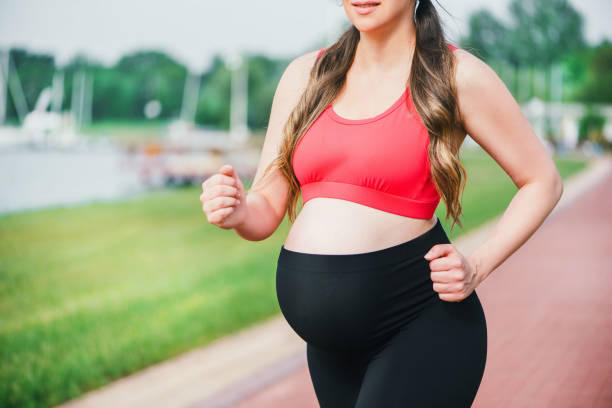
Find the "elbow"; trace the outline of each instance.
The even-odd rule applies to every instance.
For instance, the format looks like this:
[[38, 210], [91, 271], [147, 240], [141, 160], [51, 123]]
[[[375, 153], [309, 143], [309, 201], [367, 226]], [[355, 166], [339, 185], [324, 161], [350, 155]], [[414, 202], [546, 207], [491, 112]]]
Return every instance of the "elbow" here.
[[553, 203], [553, 207], [560, 200], [564, 190], [563, 180], [559, 174], [556, 170], [555, 172], [549, 175], [540, 177], [539, 179], [536, 179], [520, 186], [519, 189], [526, 185], [534, 184], [538, 186], [537, 188], [541, 190], [543, 194], [545, 194]]
[[247, 212], [243, 222], [239, 225], [233, 228], [237, 235], [246, 240], [251, 241], [262, 241], [268, 238], [275, 232], [282, 221], [284, 214], [277, 214], [276, 210], [271, 204], [265, 194], [249, 191], [246, 198], [247, 206]]
[[558, 201], [561, 199], [564, 189], [564, 183], [562, 178], [558, 172], [555, 172], [555, 175], [553, 181], [553, 190], [555, 193], [556, 200]]
[[243, 224], [233, 228], [234, 232], [240, 237], [245, 240], [255, 242], [262, 241], [268, 238], [272, 234], [267, 231], [262, 229], [260, 225], [247, 225]]
[[561, 198], [564, 190], [564, 186], [562, 178], [559, 182], [559, 186], [558, 191], [559, 199]]
[[553, 207], [555, 207], [559, 202], [563, 194], [564, 189], [563, 180], [559, 174], [556, 170], [552, 177], [548, 177], [547, 185], [547, 189]]

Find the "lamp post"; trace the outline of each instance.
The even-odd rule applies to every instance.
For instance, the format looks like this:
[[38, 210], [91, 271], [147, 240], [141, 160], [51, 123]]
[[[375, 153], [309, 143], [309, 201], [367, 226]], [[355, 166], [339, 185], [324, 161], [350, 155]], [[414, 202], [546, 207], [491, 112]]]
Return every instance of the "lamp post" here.
[[249, 131], [247, 123], [248, 105], [248, 64], [246, 59], [242, 57], [239, 53], [233, 52], [225, 58], [226, 65], [231, 72], [231, 86], [230, 109], [230, 124], [229, 137], [232, 142], [245, 143], [249, 136]]

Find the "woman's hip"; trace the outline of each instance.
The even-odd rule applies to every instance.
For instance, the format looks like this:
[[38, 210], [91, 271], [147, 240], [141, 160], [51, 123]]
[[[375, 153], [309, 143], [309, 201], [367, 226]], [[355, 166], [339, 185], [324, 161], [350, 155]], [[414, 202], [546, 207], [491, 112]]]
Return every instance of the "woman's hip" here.
[[439, 243], [451, 243], [438, 219], [434, 227], [413, 239], [391, 247], [371, 252], [352, 254], [313, 254], [291, 251], [282, 247], [277, 264], [276, 279], [277, 296], [281, 310], [291, 327], [306, 341], [320, 347], [359, 351], [376, 347], [419, 316], [427, 309], [441, 302], [448, 303], [444, 308], [448, 318], [461, 317], [468, 309], [468, 303], [472, 305], [472, 314], [477, 315], [479, 311], [472, 302], [475, 296], [464, 299], [465, 305], [454, 307], [450, 303], [463, 303], [442, 301], [434, 290], [430, 275], [429, 262], [423, 257], [432, 246]]

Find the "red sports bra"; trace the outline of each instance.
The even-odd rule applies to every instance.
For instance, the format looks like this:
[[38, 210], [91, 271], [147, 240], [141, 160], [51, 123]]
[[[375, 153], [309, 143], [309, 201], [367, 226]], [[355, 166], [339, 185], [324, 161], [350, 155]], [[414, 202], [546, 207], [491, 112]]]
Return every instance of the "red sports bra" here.
[[[301, 187], [303, 204], [316, 197], [325, 197], [347, 200], [387, 212], [415, 218], [432, 218], [440, 199], [432, 180], [428, 156], [429, 136], [413, 105], [408, 86], [401, 96], [383, 112], [373, 117], [362, 119], [347, 119], [338, 115], [330, 103], [297, 143], [292, 160], [293, 169]], [[451, 50], [459, 48], [447, 43]], [[325, 50], [321, 48], [316, 58]]]

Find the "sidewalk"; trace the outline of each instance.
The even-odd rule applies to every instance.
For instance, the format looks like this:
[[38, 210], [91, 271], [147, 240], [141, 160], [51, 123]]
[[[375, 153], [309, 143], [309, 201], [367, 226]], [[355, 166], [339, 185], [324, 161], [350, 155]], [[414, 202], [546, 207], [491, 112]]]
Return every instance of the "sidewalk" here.
[[482, 284], [480, 292], [488, 321], [489, 341], [491, 353], [483, 382], [474, 407], [612, 407], [612, 171], [608, 170], [602, 181], [579, 197], [569, 206], [553, 214], [536, 234]]
[[[487, 320], [489, 343], [487, 363], [483, 380], [474, 407], [529, 407], [612, 406], [612, 317], [612, 233], [612, 158], [600, 158], [585, 171], [565, 182], [565, 191], [560, 203], [536, 233], [477, 289]], [[207, 347], [192, 351], [124, 378], [63, 405], [64, 408], [114, 406], [237, 408], [278, 407], [307, 408], [318, 407], [306, 364], [305, 344], [291, 329], [282, 316], [278, 315], [264, 322], [217, 341]], [[470, 253], [490, 232], [497, 219], [453, 242], [461, 252]]]

